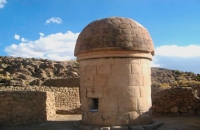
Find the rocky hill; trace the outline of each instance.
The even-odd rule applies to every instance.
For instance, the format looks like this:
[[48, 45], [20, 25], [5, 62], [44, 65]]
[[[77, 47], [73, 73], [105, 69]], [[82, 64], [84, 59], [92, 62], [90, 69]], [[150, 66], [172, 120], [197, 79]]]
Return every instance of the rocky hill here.
[[[5, 56], [0, 56], [0, 86], [29, 86], [27, 85], [34, 86], [32, 85], [41, 86], [48, 79], [62, 78], [66, 78], [79, 77], [78, 72], [79, 66], [78, 62], [74, 60], [66, 61], [54, 61], [43, 59], [27, 58], [23, 58], [17, 57], [17, 58]], [[194, 85], [192, 86], [199, 84], [200, 78], [200, 74], [195, 74], [191, 72], [182, 72], [178, 70], [171, 70], [163, 68], [157, 68], [153, 67], [151, 68], [152, 72], [152, 85], [161, 87], [182, 86], [189, 86]]]

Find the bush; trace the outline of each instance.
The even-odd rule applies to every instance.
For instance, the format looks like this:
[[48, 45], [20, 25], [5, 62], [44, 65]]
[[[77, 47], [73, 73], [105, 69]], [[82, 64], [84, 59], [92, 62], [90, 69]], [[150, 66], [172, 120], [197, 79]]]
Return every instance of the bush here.
[[178, 70], [175, 70], [175, 74], [178, 75], [182, 75], [182, 72]]

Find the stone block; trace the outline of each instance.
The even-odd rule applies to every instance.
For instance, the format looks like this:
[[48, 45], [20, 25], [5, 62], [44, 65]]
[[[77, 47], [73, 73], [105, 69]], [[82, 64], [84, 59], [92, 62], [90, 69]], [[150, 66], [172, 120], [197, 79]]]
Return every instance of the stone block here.
[[127, 112], [119, 112], [117, 115], [117, 124], [118, 126], [123, 125], [128, 125], [129, 123], [129, 113]]
[[108, 75], [94, 75], [94, 86], [97, 87], [104, 87], [108, 85]]
[[84, 86], [80, 86], [80, 95], [81, 99], [86, 98], [87, 94], [86, 92], [88, 90], [85, 88], [88, 88]]
[[98, 130], [110, 130], [110, 127], [102, 127]]
[[120, 60], [120, 62], [113, 64], [109, 67], [111, 67], [111, 74], [114, 75], [121, 75], [121, 77], [128, 74], [131, 74], [131, 64], [123, 64], [125, 63]]
[[85, 75], [86, 73], [86, 67], [84, 66], [82, 67], [80, 67], [79, 70], [79, 75]]
[[110, 64], [108, 64], [104, 63], [106, 64], [101, 64], [97, 65], [97, 74], [110, 74]]
[[188, 111], [185, 107], [180, 107], [179, 110], [180, 112], [185, 113]]
[[113, 63], [112, 62], [114, 61], [110, 59], [112, 58], [106, 59], [108, 58], [99, 58], [97, 62], [99, 63], [96, 65], [100, 65], [109, 64], [107, 63], [111, 64], [109, 62]]
[[173, 113], [177, 113], [178, 112], [178, 108], [176, 107], [174, 107], [169, 110]]
[[127, 80], [128, 84], [126, 85], [131, 86], [142, 86], [144, 83], [143, 75], [135, 74], [129, 74], [127, 78]]
[[125, 75], [112, 75], [108, 77], [108, 86], [116, 87], [121, 86], [127, 86], [128, 84], [127, 85], [128, 81], [127, 83], [128, 79], [127, 81], [127, 75], [123, 76]]
[[129, 63], [134, 64], [141, 64], [141, 62], [140, 58], [127, 58], [129, 59]]
[[135, 111], [138, 109], [137, 98], [120, 98], [118, 99], [119, 101], [119, 112], [122, 112]]
[[134, 74], [141, 74], [142, 73], [142, 69], [141, 64], [131, 64], [132, 69], [131, 67], [131, 73]]
[[86, 66], [86, 75], [95, 75], [96, 73], [96, 66], [94, 65], [89, 65], [91, 66]]
[[120, 91], [118, 91], [119, 88], [115, 86], [106, 86], [102, 87], [102, 97], [105, 98], [109, 98], [118, 97]]
[[151, 86], [142, 86], [138, 87], [140, 88], [140, 97], [150, 97], [151, 95]]
[[84, 86], [93, 86], [93, 75], [86, 75], [84, 78]]
[[89, 111], [89, 108], [90, 110], [88, 103], [89, 105], [88, 100], [87, 98], [82, 98], [81, 101], [81, 107], [82, 111], [87, 111], [85, 112]]
[[87, 97], [90, 98], [101, 98], [102, 96], [102, 87], [87, 87]]
[[80, 87], [84, 86], [84, 79], [85, 81], [84, 77], [85, 76], [80, 76]]
[[103, 112], [103, 126], [111, 126], [116, 125], [116, 119], [117, 117], [116, 112]]
[[117, 94], [120, 95], [121, 98], [135, 98], [140, 97], [140, 86], [119, 86], [118, 89], [115, 90], [118, 90], [119, 93]]
[[119, 105], [118, 104], [118, 98], [114, 97], [109, 97], [111, 98], [100, 98], [99, 101], [99, 112], [105, 113], [103, 112], [117, 112], [118, 110]]
[[88, 65], [87, 61], [89, 60], [82, 60], [80, 62], [79, 60], [79, 65], [80, 69], [82, 67], [84, 67]]
[[[98, 65], [98, 59], [90, 59], [88, 60], [87, 61], [87, 65], [90, 66], [94, 66]], [[91, 54], [92, 54], [92, 53], [91, 52]]]
[[126, 126], [111, 126], [111, 130], [128, 130], [130, 129]]
[[98, 112], [96, 113], [91, 113], [92, 115], [92, 120], [90, 123], [91, 124], [92, 121], [92, 123], [92, 125], [97, 126], [102, 126], [103, 121], [103, 117], [102, 113]]
[[151, 77], [147, 75], [144, 75], [143, 78], [143, 85], [146, 86], [151, 86]]
[[82, 124], [86, 125], [90, 125], [92, 121], [92, 113], [88, 112], [83, 112], [82, 115]]
[[145, 75], [146, 75], [150, 76], [151, 74], [151, 69], [150, 65], [146, 64], [142, 64], [141, 66], [142, 74]]
[[141, 59], [141, 64], [151, 65], [150, 64], [150, 60], [148, 59]]
[[[0, 107], [0, 112], [3, 117], [1, 116], [0, 118], [5, 118], [3, 123], [6, 124], [20, 124], [27, 123], [36, 122], [40, 119], [42, 121], [51, 120], [54, 118], [55, 114], [55, 100], [54, 93], [52, 92], [42, 92], [24, 91], [11, 91], [7, 92], [3, 92], [4, 98], [12, 97], [12, 101], [10, 101], [10, 103]], [[0, 94], [1, 95], [2, 95], [1, 91]], [[3, 114], [2, 112], [3, 110]]]
[[139, 110], [145, 111], [143, 110], [149, 110], [152, 106], [152, 104], [151, 97], [147, 96], [149, 97], [145, 96], [147, 97], [139, 97], [138, 100], [138, 106]]

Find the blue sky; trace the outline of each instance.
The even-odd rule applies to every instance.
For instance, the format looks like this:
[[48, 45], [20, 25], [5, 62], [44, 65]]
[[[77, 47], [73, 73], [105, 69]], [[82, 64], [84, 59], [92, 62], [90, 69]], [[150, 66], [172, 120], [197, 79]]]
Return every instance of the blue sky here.
[[68, 60], [75, 57], [73, 57], [74, 46], [78, 35], [86, 25], [95, 20], [112, 16], [118, 16], [131, 18], [138, 22], [147, 28], [153, 40], [155, 47], [155, 54], [152, 66], [155, 66], [172, 69], [178, 69], [184, 71], [191, 71], [196, 73], [200, 73], [200, 0], [120, 0], [44, 0], [0, 0], [0, 55], [5, 56], [30, 57], [45, 58], [55, 60]]

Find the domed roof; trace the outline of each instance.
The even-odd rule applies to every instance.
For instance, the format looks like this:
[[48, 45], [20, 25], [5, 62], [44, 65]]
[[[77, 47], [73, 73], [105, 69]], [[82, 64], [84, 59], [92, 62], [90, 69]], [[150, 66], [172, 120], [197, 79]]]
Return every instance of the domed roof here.
[[87, 25], [83, 30], [78, 37], [75, 48], [74, 54], [76, 57], [79, 53], [97, 50], [111, 50], [115, 49], [120, 50], [130, 50], [141, 51], [150, 52], [153, 56], [154, 54], [154, 46], [151, 38], [146, 28], [145, 28], [137, 22], [133, 20], [128, 18], [116, 17], [109, 17], [111, 18], [106, 18], [94, 21]]

